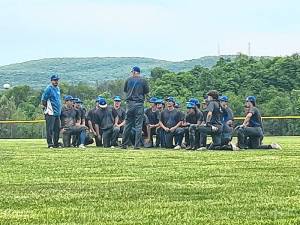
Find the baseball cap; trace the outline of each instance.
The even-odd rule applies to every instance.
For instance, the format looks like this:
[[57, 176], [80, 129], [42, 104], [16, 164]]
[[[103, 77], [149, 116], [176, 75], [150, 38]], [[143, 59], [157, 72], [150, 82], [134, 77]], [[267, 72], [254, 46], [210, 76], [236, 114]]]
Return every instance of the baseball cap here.
[[131, 72], [135, 72], [140, 73], [141, 71], [139, 67], [138, 66], [134, 66], [131, 71]]
[[157, 99], [155, 102], [155, 104], [163, 104], [164, 100], [163, 102], [163, 99]]
[[156, 103], [157, 100], [159, 100], [155, 97], [151, 97], [149, 100], [150, 103]]
[[102, 108], [106, 108], [107, 107], [107, 103], [105, 99], [103, 98], [99, 98], [98, 102], [101, 109]]
[[254, 96], [248, 96], [246, 99], [246, 101], [252, 102], [256, 102], [256, 97]]
[[64, 95], [64, 101], [70, 101], [74, 98], [70, 95], [66, 95], [65, 97]]
[[196, 108], [194, 107], [197, 105], [192, 102], [188, 102], [186, 106], [188, 109], [192, 108]]
[[170, 96], [166, 98], [166, 101], [171, 102], [173, 102], [175, 105], [175, 98], [171, 96]]
[[226, 102], [228, 102], [229, 99], [228, 96], [220, 96], [219, 99], [219, 101]]
[[113, 100], [116, 101], [121, 101], [121, 97], [119, 96], [115, 96]]
[[59, 80], [59, 79], [58, 75], [52, 75], [51, 77], [51, 81], [54, 80]]

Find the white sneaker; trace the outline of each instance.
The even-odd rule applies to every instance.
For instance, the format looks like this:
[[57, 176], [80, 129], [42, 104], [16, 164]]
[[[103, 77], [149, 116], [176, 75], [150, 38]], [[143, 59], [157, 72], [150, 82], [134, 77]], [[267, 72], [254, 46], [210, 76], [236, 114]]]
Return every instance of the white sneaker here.
[[203, 151], [208, 149], [205, 147], [201, 147], [196, 150], [198, 151]]
[[114, 149], [115, 149], [115, 146], [112, 146], [109, 148]]
[[85, 149], [83, 148], [87, 148], [83, 145], [85, 144], [80, 144], [79, 147], [80, 148]]
[[178, 145], [173, 148], [176, 150], [182, 149], [181, 148], [181, 146]]
[[235, 151], [237, 151], [241, 149], [234, 144], [230, 144], [232, 145], [232, 150]]
[[282, 148], [279, 144], [275, 143], [272, 143], [271, 145], [272, 149], [276, 149], [281, 150]]

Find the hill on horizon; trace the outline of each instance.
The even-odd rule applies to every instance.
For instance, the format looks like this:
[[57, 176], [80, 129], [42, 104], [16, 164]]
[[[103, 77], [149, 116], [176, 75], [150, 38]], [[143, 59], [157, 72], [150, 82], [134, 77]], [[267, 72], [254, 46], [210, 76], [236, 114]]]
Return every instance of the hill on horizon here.
[[149, 76], [152, 69], [156, 67], [160, 67], [175, 72], [191, 70], [193, 68], [197, 65], [209, 68], [215, 65], [220, 57], [227, 58], [233, 58], [236, 56], [207, 56], [201, 58], [176, 62], [149, 58], [135, 57], [103, 57], [81, 58], [49, 58], [37, 60], [33, 60], [21, 63], [12, 64], [0, 67], [0, 87], [7, 83], [12, 86], [23, 85], [28, 85], [35, 88], [43, 88], [49, 81], [49, 77], [53, 74], [58, 74], [63, 82], [75, 84], [82, 82], [89, 84], [95, 84], [98, 82], [103, 82], [107, 80], [124, 79], [128, 77], [132, 66], [137, 65], [141, 67], [142, 75]]

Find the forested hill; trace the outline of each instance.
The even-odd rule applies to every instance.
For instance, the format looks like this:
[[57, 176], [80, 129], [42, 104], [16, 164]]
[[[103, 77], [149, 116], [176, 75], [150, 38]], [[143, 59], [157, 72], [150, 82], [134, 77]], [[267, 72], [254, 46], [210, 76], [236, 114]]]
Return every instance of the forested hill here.
[[[156, 67], [167, 69], [173, 72], [186, 71], [193, 69], [197, 65], [209, 68], [216, 64], [220, 57], [214, 56], [208, 56], [201, 58], [176, 62], [148, 58], [128, 57], [117, 57], [95, 58], [53, 58], [29, 61], [27, 62], [9, 65], [0, 67], [0, 86], [3, 86], [3, 84], [8, 83], [13, 86], [22, 85], [28, 85], [35, 88], [39, 88], [49, 81], [49, 76], [54, 73], [57, 73], [61, 77], [63, 82], [76, 84], [82, 81], [91, 84], [107, 80], [122, 79], [126, 78], [128, 75], [132, 66], [137, 65], [141, 67], [144, 75], [149, 76], [151, 70]], [[222, 56], [226, 58], [233, 58], [236, 56]]]

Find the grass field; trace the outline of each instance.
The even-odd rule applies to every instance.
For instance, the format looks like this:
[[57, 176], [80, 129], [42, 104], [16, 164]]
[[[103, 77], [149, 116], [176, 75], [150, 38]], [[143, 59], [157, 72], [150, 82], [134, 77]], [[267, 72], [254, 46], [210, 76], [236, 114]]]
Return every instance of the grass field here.
[[44, 140], [0, 140], [0, 224], [181, 224], [300, 224], [300, 137], [277, 137], [275, 138], [266, 138], [265, 143], [275, 141], [282, 144], [284, 150], [260, 151], [212, 152], [194, 152], [167, 150], [141, 150], [137, 151], [107, 150], [93, 147], [83, 151], [76, 149], [67, 149], [59, 150], [47, 149]]

